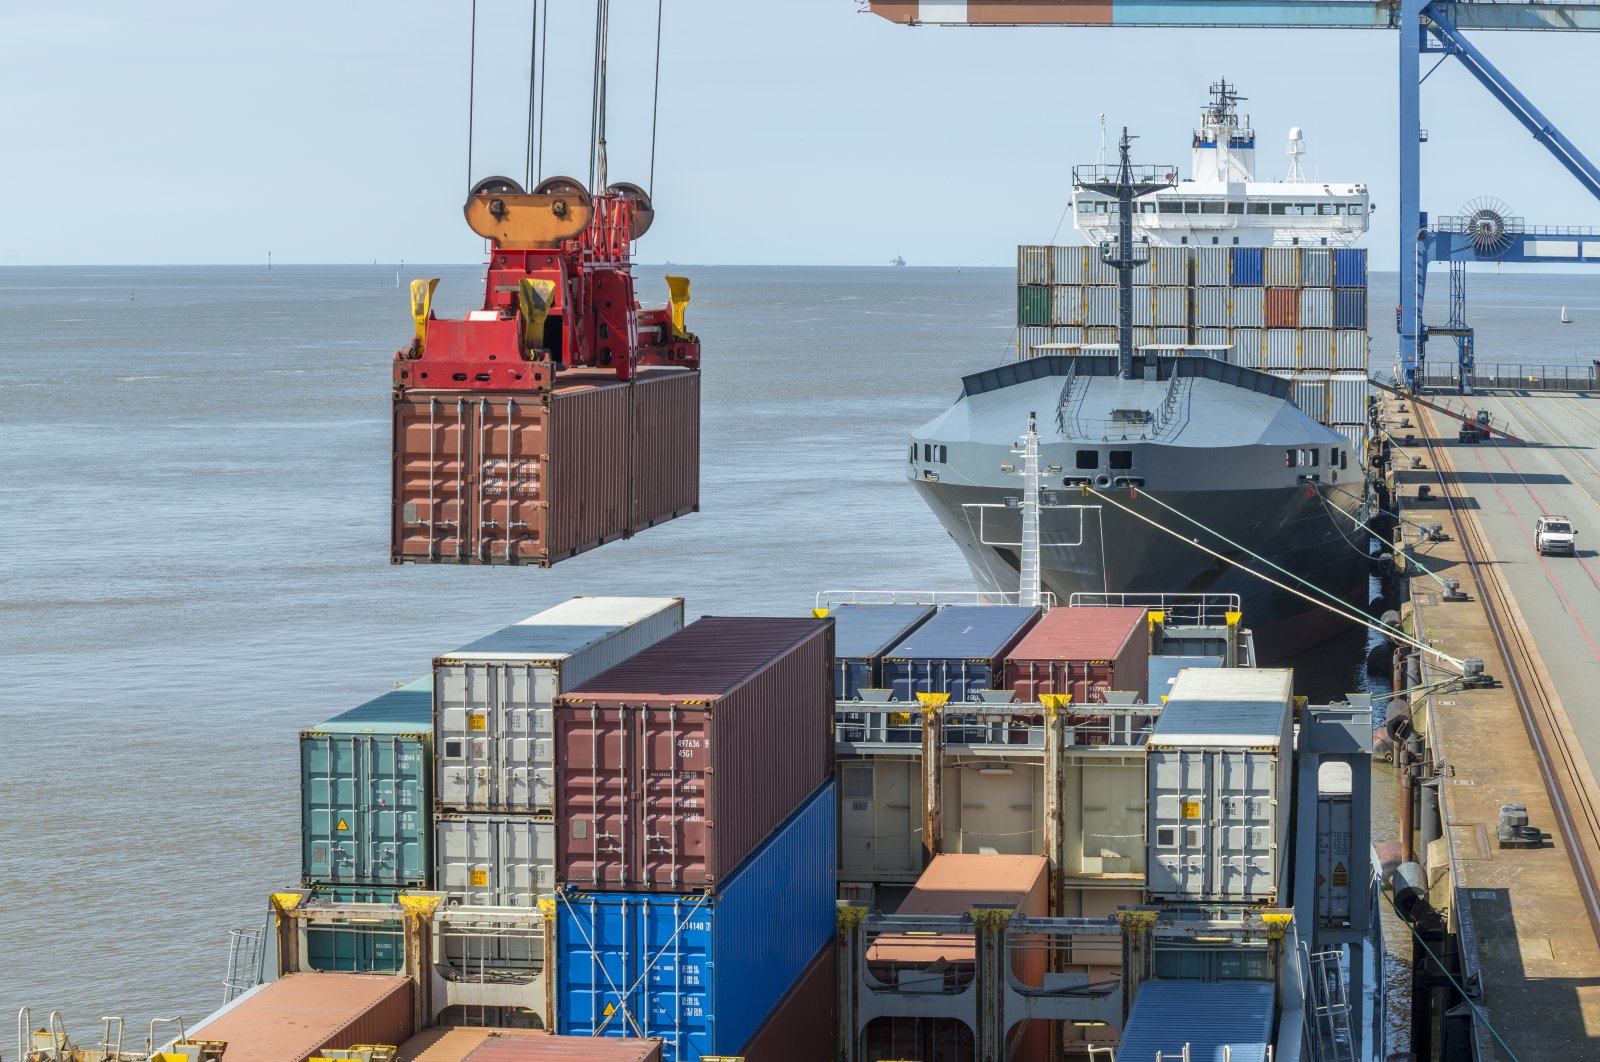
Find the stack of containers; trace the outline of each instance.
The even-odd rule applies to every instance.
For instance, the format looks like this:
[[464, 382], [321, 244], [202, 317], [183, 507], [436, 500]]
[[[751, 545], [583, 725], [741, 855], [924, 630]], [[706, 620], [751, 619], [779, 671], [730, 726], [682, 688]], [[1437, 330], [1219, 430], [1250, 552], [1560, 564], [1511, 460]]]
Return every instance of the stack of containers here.
[[1042, 611], [1035, 607], [1000, 605], [954, 606], [944, 608], [885, 653], [882, 662], [882, 681], [894, 701], [916, 703], [918, 693], [947, 694], [952, 703], [985, 700], [984, 693], [1004, 689], [1004, 660], [1012, 649], [1039, 619]]
[[[383, 695], [300, 733], [302, 879], [315, 898], [344, 903], [393, 904], [401, 890], [430, 885], [432, 686], [431, 675]], [[318, 927], [307, 932], [305, 959], [310, 970], [329, 972], [396, 972], [402, 967], [397, 922], [380, 923], [373, 932]]]
[[[1082, 710], [1083, 705], [1106, 703], [1108, 691], [1131, 692], [1136, 703], [1148, 703], [1150, 643], [1148, 612], [1141, 608], [1107, 607], [1057, 608], [1050, 610], [1009, 653], [1005, 662], [1004, 683], [1021, 702], [1038, 702], [1044, 694], [1063, 694], [1071, 696], [1068, 722], [1075, 730], [1073, 744], [1108, 744], [1112, 735], [1111, 719]], [[1118, 724], [1131, 727], [1132, 720], [1122, 719]]]
[[936, 614], [931, 605], [867, 605], [845, 604], [832, 609], [828, 614], [835, 620], [835, 695], [838, 701], [861, 700], [861, 690], [882, 688], [882, 657], [894, 646]]
[[629, 1031], [663, 1038], [665, 1062], [682, 1062], [705, 1055], [736, 1055], [792, 994], [818, 994], [803, 978], [833, 940], [837, 822], [833, 775], [834, 622], [830, 619], [708, 617], [567, 692], [556, 703], [557, 837], [557, 991], [560, 1034], [617, 1037]]
[[[527, 909], [554, 895], [556, 842], [553, 813], [556, 805], [553, 703], [563, 693], [683, 628], [683, 600], [669, 597], [577, 597], [434, 659], [433, 716], [435, 759], [434, 885], [448, 904]], [[466, 971], [531, 973], [543, 964], [528, 940], [466, 938], [442, 940], [441, 961]]]

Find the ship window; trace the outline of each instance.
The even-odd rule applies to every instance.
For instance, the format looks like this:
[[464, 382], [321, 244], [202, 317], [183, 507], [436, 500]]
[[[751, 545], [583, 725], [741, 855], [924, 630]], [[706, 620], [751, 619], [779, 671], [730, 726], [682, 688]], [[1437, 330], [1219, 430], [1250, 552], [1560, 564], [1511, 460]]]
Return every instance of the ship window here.
[[1288, 213], [1289, 204], [1277, 203], [1270, 204], [1271, 214], [1276, 215], [1284, 215]]
[[1188, 244], [1188, 239], [1187, 235], [1180, 238], [1180, 244], [1184, 244], [1184, 245]]
[[1236, 246], [1239, 244], [1239, 237], [1236, 236], [1232, 238], [1232, 244]]
[[1318, 467], [1320, 463], [1320, 449], [1309, 449], [1307, 453], [1309, 457], [1309, 465], [1312, 467]]
[[1211, 239], [1212, 244], [1215, 245], [1219, 243], [1220, 241], [1218, 237], [1213, 236]]
[[910, 444], [910, 450], [908, 458], [908, 463], [916, 463], [917, 447], [915, 443]]
[[1237, 215], [1245, 213], [1245, 204], [1240, 201], [1232, 201], [1227, 204], [1227, 208], [1226, 212], [1231, 215]]
[[1291, 244], [1294, 246], [1299, 246], [1299, 239], [1300, 238], [1296, 237], [1291, 240]]
[[1349, 209], [1349, 213], [1353, 215], [1359, 215], [1364, 214], [1366, 209], [1364, 204], [1356, 203], [1350, 205]]
[[1094, 210], [1094, 204], [1090, 202], [1085, 201], [1077, 203], [1077, 210], [1081, 213], [1092, 213]]
[[1207, 214], [1221, 214], [1226, 212], [1226, 203], [1219, 201], [1209, 201], [1200, 204], [1200, 212]]
[[1144, 203], [1140, 205], [1140, 212], [1146, 214], [1153, 214], [1157, 212], [1157, 204], [1153, 203]]
[[1297, 451], [1289, 448], [1286, 452], [1286, 467], [1292, 468], [1297, 466]]
[[940, 463], [947, 463], [947, 449], [945, 445], [939, 445], [937, 448], [937, 461]]
[[1181, 201], [1171, 199], [1161, 200], [1159, 205], [1161, 213], [1183, 213], [1183, 205]]
[[1080, 470], [1096, 470], [1099, 466], [1099, 452], [1095, 450], [1077, 450], [1076, 455], [1076, 468]]
[[1335, 213], [1332, 204], [1319, 204], [1318, 211], [1320, 215], [1331, 215]]
[[1336, 467], [1339, 462], [1339, 451], [1337, 447], [1331, 447], [1329, 451], [1330, 457], [1330, 467]]
[[1347, 468], [1348, 464], [1348, 451], [1344, 451], [1340, 453], [1339, 467], [1343, 470]]
[[923, 458], [924, 462], [932, 462], [932, 444], [923, 444]]
[[1248, 213], [1255, 215], [1265, 215], [1270, 213], [1270, 203], [1264, 202], [1252, 202], [1248, 204]]
[[1109, 467], [1114, 470], [1126, 470], [1133, 468], [1133, 451], [1119, 450], [1111, 450], [1109, 454]]
[[1197, 202], [1191, 201], [1186, 203], [1184, 212], [1187, 214], [1197, 214], [1201, 212], [1200, 208], [1201, 204]]

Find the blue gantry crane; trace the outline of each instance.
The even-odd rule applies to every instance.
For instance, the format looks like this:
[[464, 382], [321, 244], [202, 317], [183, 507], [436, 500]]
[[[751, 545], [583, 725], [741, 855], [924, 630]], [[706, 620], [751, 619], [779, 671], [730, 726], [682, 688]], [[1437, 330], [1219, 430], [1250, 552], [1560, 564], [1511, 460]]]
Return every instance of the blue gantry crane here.
[[[1472, 387], [1473, 334], [1465, 319], [1465, 265], [1469, 262], [1600, 263], [1600, 230], [1570, 227], [1531, 229], [1495, 207], [1478, 207], [1431, 225], [1421, 207], [1422, 144], [1426, 141], [1420, 110], [1424, 55], [1454, 58], [1593, 195], [1600, 200], [1600, 170], [1467, 37], [1463, 30], [1507, 30], [1560, 32], [1600, 32], [1600, 0], [1328, 0], [1031, 0], [866, 0], [872, 13], [899, 23], [941, 25], [1017, 25], [1344, 29], [1398, 29], [1399, 223], [1400, 298], [1397, 313], [1397, 381], [1409, 391], [1422, 386], [1428, 336], [1455, 339], [1459, 380], [1465, 389]], [[1452, 297], [1448, 324], [1430, 327], [1423, 322], [1427, 267], [1431, 262], [1449, 263]]]

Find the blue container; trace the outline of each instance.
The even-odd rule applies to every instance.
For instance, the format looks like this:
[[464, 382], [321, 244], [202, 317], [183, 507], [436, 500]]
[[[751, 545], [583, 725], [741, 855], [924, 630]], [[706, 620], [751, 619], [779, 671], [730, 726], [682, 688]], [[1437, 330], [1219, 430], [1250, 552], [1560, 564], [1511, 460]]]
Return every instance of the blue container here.
[[[305, 961], [309, 970], [317, 972], [345, 972], [395, 974], [402, 972], [404, 965], [403, 928], [399, 919], [340, 926], [308, 925], [305, 934]], [[310, 902], [327, 901], [342, 903], [393, 904], [402, 890], [355, 887], [314, 888]]]
[[1182, 1058], [1186, 1042], [1189, 1046], [1188, 1057], [1197, 1060], [1222, 1060], [1225, 1046], [1231, 1049], [1232, 1062], [1265, 1062], [1274, 1026], [1274, 985], [1260, 981], [1224, 981], [1212, 983], [1190, 980], [1147, 980], [1141, 986], [1116, 1048], [1116, 1062], [1155, 1062], [1158, 1052], [1166, 1059]]
[[1367, 252], [1365, 248], [1339, 248], [1334, 250], [1334, 283], [1335, 287], [1356, 288], [1365, 288], [1367, 284]]
[[1334, 328], [1339, 329], [1365, 329], [1367, 325], [1367, 293], [1365, 288], [1336, 288], [1334, 292]]
[[303, 880], [308, 885], [342, 885], [393, 888], [426, 886], [430, 880], [432, 695], [431, 675], [390, 692], [301, 733], [302, 842]]
[[936, 613], [933, 606], [909, 605], [852, 605], [841, 605], [828, 613], [835, 620], [836, 696], [839, 700], [856, 699], [863, 688], [880, 688], [882, 655]]
[[1231, 247], [1230, 278], [1231, 284], [1236, 287], [1258, 287], [1264, 284], [1264, 249], [1257, 247]]
[[779, 828], [713, 896], [632, 892], [568, 893], [557, 897], [557, 1031], [562, 1035], [663, 1038], [663, 1062], [692, 1062], [704, 1055], [737, 1055], [835, 932], [836, 785], [830, 780]]
[[1016, 606], [960, 606], [946, 607], [886, 653], [882, 663], [884, 687], [892, 690], [895, 701], [914, 702], [918, 692], [949, 694], [952, 702], [982, 700], [977, 691], [1002, 688], [1004, 657], [1041, 615], [1039, 608]]

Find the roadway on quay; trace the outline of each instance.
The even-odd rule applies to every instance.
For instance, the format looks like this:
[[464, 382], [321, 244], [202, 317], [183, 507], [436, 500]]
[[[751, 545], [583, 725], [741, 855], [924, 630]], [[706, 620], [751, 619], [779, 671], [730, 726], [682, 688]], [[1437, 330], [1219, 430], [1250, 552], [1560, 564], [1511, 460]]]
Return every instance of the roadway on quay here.
[[[1492, 413], [1494, 423], [1527, 442], [1522, 447], [1497, 439], [1476, 444], [1457, 443], [1443, 418], [1433, 418], [1455, 472], [1455, 489], [1466, 498], [1494, 551], [1494, 561], [1506, 582], [1572, 722], [1593, 777], [1600, 778], [1600, 398], [1570, 393], [1500, 393], [1454, 400]], [[1532, 543], [1536, 519], [1543, 514], [1567, 515], [1578, 531], [1576, 556], [1540, 556]]]

